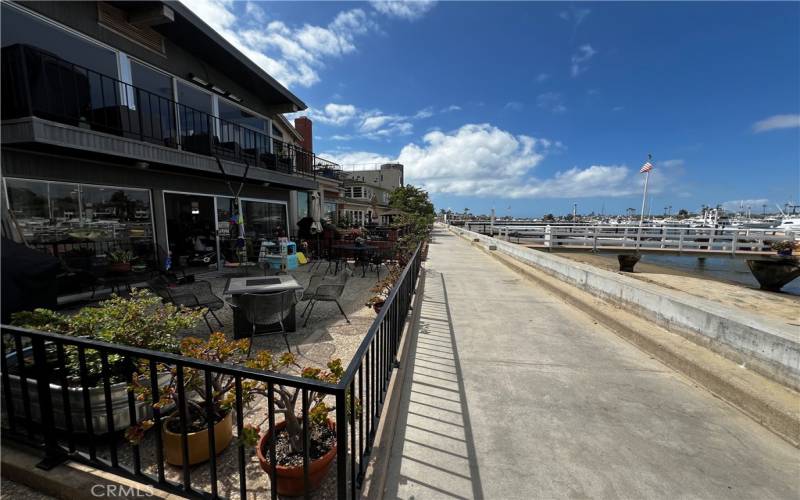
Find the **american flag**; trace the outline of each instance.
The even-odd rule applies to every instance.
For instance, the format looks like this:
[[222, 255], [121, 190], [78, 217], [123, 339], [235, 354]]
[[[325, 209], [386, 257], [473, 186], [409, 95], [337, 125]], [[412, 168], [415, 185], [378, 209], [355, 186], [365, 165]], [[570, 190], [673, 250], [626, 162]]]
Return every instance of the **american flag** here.
[[640, 170], [640, 173], [644, 173], [649, 172], [653, 169], [653, 167], [652, 163], [648, 161], [644, 163]]

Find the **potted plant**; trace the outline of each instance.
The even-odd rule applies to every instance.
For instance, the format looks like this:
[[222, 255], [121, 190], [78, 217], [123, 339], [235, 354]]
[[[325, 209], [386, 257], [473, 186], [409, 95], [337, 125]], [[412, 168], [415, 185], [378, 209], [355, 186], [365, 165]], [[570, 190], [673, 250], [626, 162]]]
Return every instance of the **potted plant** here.
[[794, 241], [788, 240], [784, 240], [775, 242], [771, 244], [772, 249], [776, 251], [778, 255], [787, 256], [791, 256], [795, 245]]
[[[68, 315], [45, 309], [12, 313], [12, 324], [25, 328], [93, 339], [166, 352], [178, 352], [176, 336], [179, 330], [192, 327], [202, 319], [202, 310], [193, 310], [162, 303], [161, 298], [147, 290], [134, 290], [128, 298], [115, 296], [99, 303], [99, 307], [84, 307], [75, 314]], [[108, 360], [111, 383], [111, 400], [114, 428], [121, 429], [129, 424], [128, 398], [126, 388], [135, 368], [125, 357], [109, 355]], [[104, 433], [108, 427], [102, 376], [102, 360], [99, 351], [86, 348], [85, 355], [90, 410], [93, 428], [96, 433]], [[77, 432], [87, 431], [86, 426], [78, 351], [74, 346], [64, 345], [67, 386], [73, 430]], [[54, 344], [46, 344], [48, 361], [54, 363], [50, 373], [55, 377], [50, 386], [56, 427], [66, 428], [66, 417], [63, 403], [60, 370]], [[19, 361], [15, 352], [6, 355], [14, 404], [23, 404], [23, 389], [19, 372]], [[34, 420], [39, 414], [36, 381], [28, 374], [27, 383]], [[136, 417], [142, 420], [149, 418], [150, 407], [145, 404], [136, 404]], [[32, 353], [27, 349], [23, 349], [23, 360], [28, 370]], [[163, 381], [170, 374], [159, 374]]]
[[[235, 378], [227, 374], [212, 372], [212, 391], [210, 400], [205, 390], [205, 371], [187, 367], [183, 368], [183, 391], [178, 390], [177, 368], [161, 365], [161, 369], [170, 371], [169, 381], [159, 389], [160, 399], [153, 406], [159, 409], [174, 407], [174, 411], [167, 416], [162, 427], [162, 438], [165, 462], [183, 467], [182, 436], [180, 413], [184, 414], [186, 418], [188, 453], [188, 465], [193, 465], [207, 461], [211, 454], [208, 435], [209, 427], [213, 425], [215, 448], [217, 455], [225, 450], [232, 440], [232, 411], [235, 400]], [[180, 346], [180, 354], [200, 360], [246, 366], [263, 370], [272, 370], [279, 366], [279, 361], [274, 361], [268, 352], [258, 353], [254, 359], [247, 359], [250, 339], [228, 340], [223, 332], [211, 333], [208, 340], [189, 337], [183, 339]], [[141, 377], [136, 377], [129, 388], [136, 396], [138, 401], [149, 401], [152, 397], [149, 381], [149, 365], [143, 364], [140, 368]], [[244, 404], [249, 405], [256, 395], [267, 391], [261, 384], [244, 382], [242, 398]], [[130, 427], [126, 432], [126, 437], [132, 442], [139, 442], [153, 422], [149, 420]], [[209, 406], [212, 416], [209, 421]]]
[[399, 279], [401, 272], [400, 268], [397, 266], [393, 266], [388, 269], [387, 275], [382, 279], [377, 281], [370, 291], [376, 294], [365, 303], [366, 307], [372, 307], [376, 314], [379, 312], [389, 295], [395, 284]]
[[132, 252], [125, 250], [119, 250], [110, 253], [108, 258], [109, 266], [109, 270], [113, 272], [123, 273], [131, 271], [131, 262], [133, 258]]
[[[274, 404], [277, 412], [283, 414], [284, 420], [275, 425], [275, 437], [270, 429], [259, 438], [256, 451], [262, 469], [269, 474], [275, 473], [277, 480], [275, 487], [279, 495], [300, 496], [305, 494], [303, 462], [304, 451], [303, 442], [304, 431], [303, 427], [302, 410], [299, 415], [296, 409], [300, 389], [276, 385], [274, 389]], [[308, 416], [309, 450], [310, 463], [308, 473], [310, 490], [316, 490], [329, 471], [337, 451], [335, 424], [327, 415], [336, 408], [325, 403], [325, 394], [311, 391], [307, 400], [308, 404], [304, 409]], [[309, 367], [302, 369], [301, 377], [336, 384], [345, 373], [340, 359], [334, 359], [327, 364], [327, 370]], [[273, 441], [275, 445], [277, 464], [271, 464], [269, 457], [269, 448]], [[281, 359], [283, 363], [296, 365], [292, 353], [286, 353]], [[360, 413], [360, 405], [356, 402], [356, 411]]]

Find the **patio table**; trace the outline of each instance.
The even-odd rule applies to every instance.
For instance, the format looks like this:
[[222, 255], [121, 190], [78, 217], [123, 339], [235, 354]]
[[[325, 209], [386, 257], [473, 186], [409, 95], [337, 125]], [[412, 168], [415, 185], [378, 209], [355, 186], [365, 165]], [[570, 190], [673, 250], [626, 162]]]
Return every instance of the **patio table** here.
[[[362, 277], [365, 277], [366, 269], [370, 261], [371, 256], [379, 249], [375, 246], [371, 246], [367, 244], [362, 245], [350, 244], [335, 244], [330, 248], [340, 255], [346, 252], [350, 252], [357, 262], [361, 262], [362, 272]], [[336, 260], [336, 268], [334, 274], [337, 274], [339, 269], [339, 259]]]
[[[231, 297], [234, 304], [236, 303], [236, 297], [243, 294], [263, 294], [302, 290], [303, 286], [291, 275], [278, 275], [266, 277], [231, 277], [227, 282], [223, 294]], [[238, 339], [251, 336], [252, 326], [239, 309], [234, 307], [234, 338]], [[296, 322], [295, 305], [292, 305], [287, 315], [282, 321], [287, 332], [296, 332]], [[255, 333], [265, 333], [271, 331], [272, 324], [265, 329], [260, 329]]]

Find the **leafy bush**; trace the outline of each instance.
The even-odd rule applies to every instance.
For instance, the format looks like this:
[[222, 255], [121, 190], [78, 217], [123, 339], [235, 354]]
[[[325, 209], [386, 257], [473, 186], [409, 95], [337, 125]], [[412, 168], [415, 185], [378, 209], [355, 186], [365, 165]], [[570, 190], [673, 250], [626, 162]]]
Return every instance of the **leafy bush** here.
[[[134, 290], [128, 298], [115, 296], [99, 303], [97, 307], [84, 307], [72, 316], [43, 308], [12, 314], [12, 324], [25, 328], [99, 340], [107, 342], [166, 352], [177, 352], [178, 344], [176, 335], [179, 330], [193, 327], [202, 318], [203, 310], [194, 310], [163, 303], [161, 299], [148, 290]], [[90, 383], [97, 383], [101, 373], [101, 357], [99, 351], [86, 349], [86, 360]], [[69, 382], [79, 382], [79, 366], [77, 349], [73, 346], [65, 346]], [[123, 357], [110, 353], [108, 360], [115, 381], [125, 372]]]

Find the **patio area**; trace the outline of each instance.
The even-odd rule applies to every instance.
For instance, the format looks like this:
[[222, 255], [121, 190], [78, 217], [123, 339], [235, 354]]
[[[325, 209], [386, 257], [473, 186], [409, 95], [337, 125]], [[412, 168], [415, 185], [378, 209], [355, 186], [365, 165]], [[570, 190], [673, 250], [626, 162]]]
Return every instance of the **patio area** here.
[[[373, 294], [370, 290], [379, 277], [373, 266], [362, 278], [362, 267], [349, 264], [353, 273], [348, 280], [339, 301], [350, 322], [346, 321], [334, 302], [319, 302], [314, 308], [306, 326], [302, 326], [306, 318], [300, 316], [307, 302], [298, 302], [296, 309], [296, 331], [288, 333], [288, 341], [300, 367], [324, 367], [330, 360], [340, 358], [345, 366], [350, 362], [375, 319], [376, 315], [372, 308], [364, 305]], [[234, 425], [234, 440], [217, 458], [217, 482], [220, 495], [229, 498], [239, 498], [239, 468], [236, 430]], [[248, 492], [259, 498], [268, 498], [270, 494], [270, 478], [260, 467], [255, 447], [245, 447], [245, 469]], [[209, 282], [215, 295], [229, 302], [232, 298], [223, 294], [229, 278], [245, 276], [240, 270], [227, 269], [195, 274], [195, 280]], [[154, 430], [149, 430], [139, 445], [141, 468], [145, 474], [155, 475], [157, 471], [157, 442]], [[267, 425], [267, 400], [259, 397], [243, 414], [244, 422], [264, 429]], [[267, 349], [278, 355], [287, 349], [283, 336], [279, 334], [255, 335], [252, 352]], [[191, 482], [196, 491], [210, 491], [211, 477], [211, 465], [207, 462], [190, 468]], [[234, 337], [234, 312], [229, 304], [214, 312], [224, 326], [220, 328], [211, 316], [209, 320], [214, 330], [223, 332], [229, 339]], [[306, 287], [314, 274], [325, 273], [329, 263], [323, 261], [318, 267], [310, 263], [289, 272], [301, 286]], [[335, 460], [333, 467], [319, 489], [313, 493], [312, 498], [336, 498]], [[120, 465], [131, 467], [134, 462], [133, 450], [119, 433], [115, 439]], [[192, 336], [207, 340], [210, 334], [208, 326], [202, 320], [192, 329], [179, 332], [182, 337]], [[110, 460], [110, 437], [104, 436], [95, 439], [98, 459]], [[165, 464], [165, 479], [178, 483], [182, 481], [184, 468]], [[264, 277], [263, 271], [255, 267], [247, 271], [248, 278]], [[76, 307], [64, 308], [63, 312], [76, 311], [88, 303], [84, 301], [74, 303]], [[388, 271], [386, 265], [380, 265], [380, 276], [385, 277]], [[87, 449], [88, 442], [77, 441], [78, 449]], [[341, 269], [335, 277], [328, 271], [327, 276], [334, 280], [342, 274]], [[100, 300], [111, 295], [104, 293], [95, 297]], [[300, 370], [291, 370], [298, 376]], [[298, 299], [303, 291], [297, 291]]]

